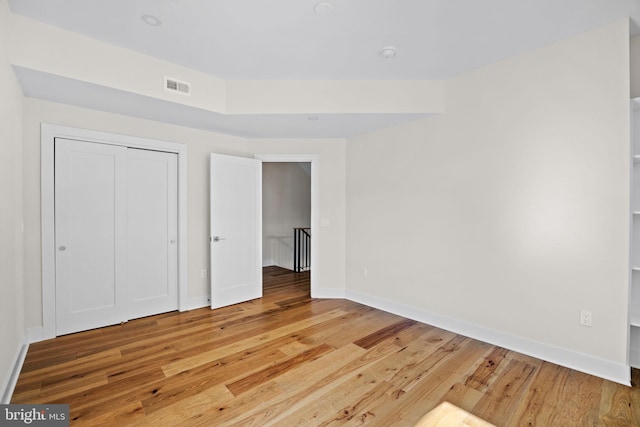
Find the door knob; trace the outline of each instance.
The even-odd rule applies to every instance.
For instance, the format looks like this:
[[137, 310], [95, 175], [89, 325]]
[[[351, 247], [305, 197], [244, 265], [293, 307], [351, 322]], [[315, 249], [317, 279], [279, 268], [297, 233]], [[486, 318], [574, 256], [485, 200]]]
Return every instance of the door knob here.
[[64, 251], [66, 250], [66, 246], [60, 246], [59, 249], [60, 251]]

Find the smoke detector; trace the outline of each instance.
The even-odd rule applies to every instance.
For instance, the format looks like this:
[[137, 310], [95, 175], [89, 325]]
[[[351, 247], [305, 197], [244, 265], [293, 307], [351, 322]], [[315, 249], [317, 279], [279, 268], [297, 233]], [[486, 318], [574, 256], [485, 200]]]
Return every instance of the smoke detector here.
[[391, 59], [395, 57], [396, 55], [396, 48], [392, 46], [388, 46], [381, 49], [380, 54], [383, 58], [387, 59]]
[[314, 8], [315, 13], [320, 16], [324, 16], [328, 15], [332, 12], [334, 7], [331, 3], [326, 2], [322, 2], [317, 4]]
[[141, 16], [141, 19], [147, 24], [151, 26], [159, 26], [163, 23], [160, 19], [155, 16], [149, 14], [145, 14]]

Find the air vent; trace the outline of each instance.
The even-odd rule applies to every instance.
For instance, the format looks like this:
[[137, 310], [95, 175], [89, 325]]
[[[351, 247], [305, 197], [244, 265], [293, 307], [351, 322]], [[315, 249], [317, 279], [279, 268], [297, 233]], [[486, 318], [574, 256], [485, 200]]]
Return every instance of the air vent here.
[[180, 93], [186, 95], [190, 95], [190, 84], [186, 82], [179, 81], [173, 78], [165, 77], [165, 90], [173, 92]]

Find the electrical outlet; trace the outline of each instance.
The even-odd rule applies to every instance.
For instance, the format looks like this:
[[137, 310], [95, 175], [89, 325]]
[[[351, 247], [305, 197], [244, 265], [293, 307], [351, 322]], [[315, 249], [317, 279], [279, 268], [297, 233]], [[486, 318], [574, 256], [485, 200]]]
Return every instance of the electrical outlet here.
[[367, 268], [363, 266], [361, 270], [362, 274], [363, 277], [366, 278], [368, 277], [368, 270]]
[[591, 327], [592, 325], [592, 312], [585, 310], [581, 310], [580, 313], [580, 324], [584, 326]]
[[206, 279], [207, 277], [207, 269], [201, 269], [201, 277], [202, 279]]

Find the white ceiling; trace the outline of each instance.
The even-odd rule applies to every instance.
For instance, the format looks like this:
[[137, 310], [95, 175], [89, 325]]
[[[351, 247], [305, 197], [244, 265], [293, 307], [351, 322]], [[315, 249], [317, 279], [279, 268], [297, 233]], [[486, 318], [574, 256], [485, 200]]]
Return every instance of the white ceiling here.
[[[640, 19], [640, 0], [270, 0], [9, 0], [12, 12], [23, 15], [226, 79], [443, 79], [553, 42], [630, 15]], [[328, 16], [317, 16], [313, 6], [322, 1], [330, 1], [335, 8]], [[390, 60], [382, 59], [378, 51], [389, 45], [397, 47], [397, 58]], [[152, 14], [162, 21], [162, 26], [152, 27], [141, 21], [142, 14]]]
[[[12, 12], [226, 79], [444, 79], [574, 35], [628, 16], [632, 16], [634, 32], [640, 19], [640, 0], [262, 0], [9, 0]], [[193, 126], [248, 136], [254, 135], [298, 137], [343, 136], [417, 118], [403, 115], [352, 115], [333, 118], [337, 127], [319, 132], [311, 131], [307, 122], [301, 129], [299, 116], [267, 116], [214, 118], [215, 114], [210, 113], [202, 120], [209, 127]], [[38, 87], [34, 82], [57, 77], [44, 74], [36, 76], [22, 72], [21, 81], [26, 95], [53, 100], [62, 96]], [[315, 15], [314, 6], [322, 1], [333, 4], [333, 12], [326, 16]], [[107, 111], [125, 104], [125, 97], [117, 100], [92, 107]], [[155, 101], [159, 119], [165, 116], [176, 117], [176, 111], [169, 112], [161, 101]], [[398, 54], [392, 59], [384, 59], [379, 52], [385, 46], [395, 46]], [[157, 27], [146, 25], [141, 18], [143, 14], [153, 15], [163, 22]], [[108, 88], [92, 87], [104, 97], [111, 98], [119, 94]], [[77, 82], [64, 82], [72, 91], [89, 90]], [[100, 104], [95, 98], [84, 97], [75, 104]], [[315, 123], [330, 124], [330, 115]]]

